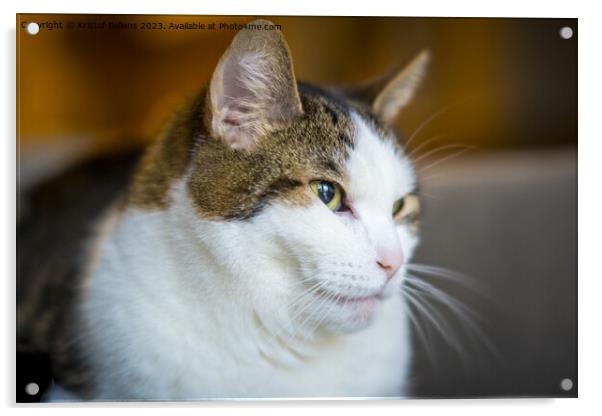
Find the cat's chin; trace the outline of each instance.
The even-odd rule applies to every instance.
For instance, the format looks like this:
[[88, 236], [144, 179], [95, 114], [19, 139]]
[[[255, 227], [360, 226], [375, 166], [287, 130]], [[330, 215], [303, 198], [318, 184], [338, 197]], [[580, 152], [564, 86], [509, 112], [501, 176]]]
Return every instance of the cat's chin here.
[[372, 323], [380, 305], [383, 299], [381, 294], [370, 295], [370, 296], [351, 298], [342, 297], [333, 302], [335, 306], [332, 311], [332, 315], [328, 327], [332, 332], [348, 333], [358, 331], [367, 327]]

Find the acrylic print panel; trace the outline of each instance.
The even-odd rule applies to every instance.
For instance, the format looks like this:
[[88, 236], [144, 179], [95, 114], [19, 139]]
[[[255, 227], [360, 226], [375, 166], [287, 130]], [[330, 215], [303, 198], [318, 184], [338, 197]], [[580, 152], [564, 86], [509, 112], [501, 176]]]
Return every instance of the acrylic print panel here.
[[336, 398], [577, 397], [576, 308], [577, 35], [577, 19], [266, 17], [21, 14], [17, 16], [17, 131], [18, 151], [17, 262], [17, 401], [180, 400], [251, 398]]

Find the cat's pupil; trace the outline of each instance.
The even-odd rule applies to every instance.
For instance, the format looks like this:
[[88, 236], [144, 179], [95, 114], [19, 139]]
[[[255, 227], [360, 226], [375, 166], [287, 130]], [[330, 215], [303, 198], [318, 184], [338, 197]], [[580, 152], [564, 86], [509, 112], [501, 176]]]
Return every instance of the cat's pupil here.
[[317, 193], [322, 202], [327, 204], [333, 200], [335, 193], [335, 188], [333, 184], [325, 181], [320, 181], [317, 186]]

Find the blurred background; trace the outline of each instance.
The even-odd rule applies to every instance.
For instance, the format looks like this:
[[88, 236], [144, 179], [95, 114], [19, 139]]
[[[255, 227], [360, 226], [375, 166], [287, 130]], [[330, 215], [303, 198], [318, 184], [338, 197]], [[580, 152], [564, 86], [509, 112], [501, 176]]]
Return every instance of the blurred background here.
[[[450, 308], [434, 301], [429, 308], [446, 323], [439, 330], [425, 316], [420, 319], [426, 342], [416, 335], [416, 357], [412, 380], [415, 395], [425, 397], [494, 396], [575, 396], [577, 375], [576, 339], [577, 231], [577, 19], [402, 18], [298, 17], [263, 16], [279, 25], [290, 46], [298, 79], [322, 85], [347, 85], [365, 81], [409, 60], [423, 49], [432, 51], [431, 69], [413, 103], [399, 116], [398, 127], [411, 140], [407, 147], [417, 161], [425, 209], [422, 244], [415, 262], [452, 269], [462, 275], [444, 278], [421, 273], [422, 279], [444, 290], [474, 311], [483, 332], [478, 335]], [[142, 147], [151, 140], [181, 101], [208, 81], [217, 62], [237, 30], [153, 29], [153, 25], [247, 23], [254, 17], [206, 16], [54, 15], [17, 15], [17, 130], [20, 192], [24, 194], [93, 158], [108, 157]], [[37, 35], [29, 35], [24, 28], [28, 22], [37, 22], [42, 27]], [[29, 213], [37, 212], [31, 202], [20, 200]]]

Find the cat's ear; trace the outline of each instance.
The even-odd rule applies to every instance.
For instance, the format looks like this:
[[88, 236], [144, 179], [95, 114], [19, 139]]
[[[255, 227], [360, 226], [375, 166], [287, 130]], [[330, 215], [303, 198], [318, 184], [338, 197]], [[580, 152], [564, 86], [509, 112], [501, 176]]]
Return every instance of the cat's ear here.
[[[303, 111], [297, 88], [290, 54], [287, 44], [278, 30], [261, 30], [243, 29], [236, 36], [228, 49], [221, 58], [213, 74], [209, 89], [210, 111], [209, 127], [213, 135], [222, 139], [233, 149], [251, 148], [257, 139], [283, 120], [300, 116]], [[265, 20], [255, 20], [248, 25], [264, 27], [273, 23]]]
[[371, 107], [373, 113], [379, 118], [386, 123], [391, 124], [400, 112], [412, 99], [426, 72], [431, 53], [427, 50], [420, 52], [409, 64], [365, 85], [347, 91], [349, 96], [368, 103]]

